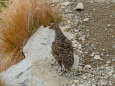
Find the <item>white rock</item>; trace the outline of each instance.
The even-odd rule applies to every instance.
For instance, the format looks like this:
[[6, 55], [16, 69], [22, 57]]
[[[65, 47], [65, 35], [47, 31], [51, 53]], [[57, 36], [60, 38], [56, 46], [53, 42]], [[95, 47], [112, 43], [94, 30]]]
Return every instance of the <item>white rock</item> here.
[[70, 86], [76, 86], [74, 83]]
[[94, 11], [97, 9], [92, 9]]
[[61, 4], [64, 6], [68, 6], [72, 3], [68, 1]]
[[73, 44], [73, 46], [75, 49], [78, 45], [79, 44]]
[[86, 22], [89, 21], [89, 18], [85, 18], [86, 19], [82, 20]]
[[[78, 42], [75, 44], [73, 44], [73, 47], [80, 49], [82, 48], [81, 44]], [[73, 42], [72, 41], [72, 43], [73, 43]]]
[[84, 69], [85, 68], [86, 69], [90, 69], [91, 67], [91, 65], [85, 65]]
[[88, 54], [88, 52], [83, 52], [84, 54]]
[[66, 21], [69, 23], [71, 23], [71, 21], [69, 20]]
[[[23, 50], [24, 53], [26, 58], [19, 63], [11, 67], [2, 73], [0, 75], [5, 82], [6, 84], [6, 86], [62, 86], [68, 82], [69, 82], [67, 78], [59, 76], [55, 66], [52, 67], [50, 64], [54, 62], [51, 60], [53, 57], [51, 53], [51, 46], [55, 36], [55, 32], [54, 31], [47, 28], [41, 27], [41, 29], [40, 27], [36, 33], [31, 37], [30, 38], [25, 46]], [[76, 54], [74, 63], [73, 68], [76, 69], [79, 64], [79, 58]], [[70, 33], [68, 36], [71, 36]], [[64, 33], [64, 34], [68, 35], [65, 33]], [[72, 37], [68, 37], [70, 38]]]
[[111, 63], [111, 60], [110, 60], [105, 63], [109, 64]]
[[80, 31], [78, 29], [74, 29], [75, 33], [78, 33]]
[[110, 25], [112, 24], [107, 24], [108, 27], [112, 26]]
[[[49, 58], [50, 54], [51, 56], [50, 50], [51, 52], [51, 45], [53, 41], [55, 36], [55, 32], [53, 30], [46, 28], [40, 27], [38, 31], [31, 37], [30, 38], [27, 43], [23, 50], [23, 51], [25, 55], [25, 57], [30, 58], [31, 58], [31, 57], [44, 59], [45, 58]], [[47, 51], [47, 53], [45, 52], [43, 51]], [[46, 54], [43, 54], [44, 53]]]
[[95, 54], [94, 59], [98, 60], [102, 60], [100, 56], [101, 55], [96, 55]]
[[74, 80], [74, 83], [79, 83], [79, 81], [78, 80]]
[[94, 84], [92, 84], [92, 86], [97, 86]]
[[83, 70], [82, 66], [78, 66], [78, 70], [81, 71]]
[[84, 81], [86, 79], [88, 78], [85, 76], [83, 76]]
[[84, 10], [84, 7], [82, 2], [79, 2], [76, 7], [75, 9], [78, 10]]

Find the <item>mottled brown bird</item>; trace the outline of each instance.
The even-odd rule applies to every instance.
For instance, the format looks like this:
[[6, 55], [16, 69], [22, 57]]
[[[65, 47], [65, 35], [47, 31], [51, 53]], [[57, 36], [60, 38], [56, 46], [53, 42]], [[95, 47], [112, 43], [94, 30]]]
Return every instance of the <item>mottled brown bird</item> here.
[[61, 67], [62, 69], [63, 67], [63, 70], [67, 71], [71, 71], [72, 66], [74, 62], [74, 58], [73, 51], [72, 42], [68, 39], [67, 38], [62, 32], [59, 26], [54, 24], [52, 25], [51, 25], [49, 29], [50, 29], [54, 30], [56, 35], [55, 34], [55, 39], [52, 44], [52, 54], [57, 62]]

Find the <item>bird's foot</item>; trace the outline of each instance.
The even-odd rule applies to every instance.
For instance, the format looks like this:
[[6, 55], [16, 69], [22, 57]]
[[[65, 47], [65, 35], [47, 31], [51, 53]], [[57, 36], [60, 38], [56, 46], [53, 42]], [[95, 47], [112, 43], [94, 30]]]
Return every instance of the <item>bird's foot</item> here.
[[61, 76], [65, 75], [67, 72], [66, 71], [62, 71], [58, 74]]
[[68, 72], [64, 69], [66, 68], [61, 67], [60, 71], [59, 69], [60, 73], [59, 71], [60, 74], [58, 75], [62, 76], [66, 74]]

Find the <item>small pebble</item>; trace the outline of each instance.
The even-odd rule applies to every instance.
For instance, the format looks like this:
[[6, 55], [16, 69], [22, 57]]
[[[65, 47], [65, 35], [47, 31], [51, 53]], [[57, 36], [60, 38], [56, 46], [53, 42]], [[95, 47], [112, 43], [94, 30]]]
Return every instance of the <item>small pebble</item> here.
[[94, 11], [97, 9], [92, 9]]
[[105, 62], [108, 64], [109, 64], [112, 62], [110, 61]]
[[101, 55], [96, 55], [95, 54], [94, 59], [98, 60], [102, 60], [100, 56]]
[[85, 67], [83, 68], [87, 69], [91, 69], [91, 65], [85, 65]]
[[78, 10], [84, 10], [84, 7], [82, 2], [79, 2], [76, 7], [75, 9]]
[[83, 52], [84, 54], [88, 54], [88, 52]]
[[86, 18], [82, 21], [86, 22], [89, 21], [89, 18]]
[[103, 49], [103, 53], [104, 52], [107, 50]]
[[85, 75], [83, 78], [84, 80], [88, 78], [86, 77]]
[[115, 62], [115, 59], [112, 59], [113, 62]]
[[73, 46], [75, 49], [78, 45], [79, 44], [73, 44]]
[[89, 32], [89, 30], [85, 30], [88, 32]]
[[70, 85], [73, 86], [75, 86], [75, 84]]
[[63, 3], [62, 4], [62, 5], [67, 6], [68, 6], [72, 3], [68, 1]]
[[110, 25], [112, 24], [107, 24], [108, 27], [112, 26]]
[[78, 83], [79, 81], [78, 80], [74, 80], [74, 83]]
[[97, 86], [94, 84], [90, 85], [93, 86]]

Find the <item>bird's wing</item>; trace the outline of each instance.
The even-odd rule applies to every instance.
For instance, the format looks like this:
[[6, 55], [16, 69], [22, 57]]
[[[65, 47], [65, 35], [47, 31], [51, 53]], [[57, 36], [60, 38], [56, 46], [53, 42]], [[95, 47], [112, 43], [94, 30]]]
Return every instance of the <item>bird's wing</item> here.
[[72, 42], [70, 40], [66, 39], [65, 38], [65, 43], [67, 44], [64, 44], [64, 48], [67, 49], [69, 49], [73, 54], [73, 49]]
[[54, 41], [52, 44], [52, 53], [54, 56], [59, 54], [61, 50], [62, 51], [64, 48], [62, 46], [61, 47], [59, 43]]
[[66, 50], [71, 52], [72, 53], [73, 53], [73, 49], [72, 42], [70, 40], [66, 39], [62, 40], [64, 41], [58, 40], [59, 41], [54, 41], [52, 44], [52, 49], [53, 53], [58, 54], [61, 52]]

